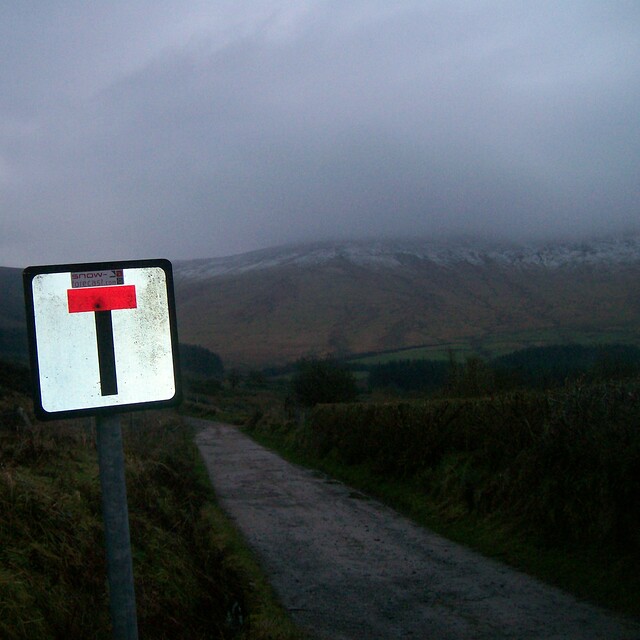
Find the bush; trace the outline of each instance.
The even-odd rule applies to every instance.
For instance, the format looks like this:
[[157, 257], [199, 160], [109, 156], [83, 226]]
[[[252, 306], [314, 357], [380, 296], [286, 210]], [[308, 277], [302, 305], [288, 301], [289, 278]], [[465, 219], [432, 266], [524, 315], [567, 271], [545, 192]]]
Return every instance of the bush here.
[[196, 376], [206, 378], [216, 378], [221, 379], [224, 374], [224, 367], [221, 359], [219, 355], [204, 348], [199, 346], [180, 343], [179, 347], [180, 357], [180, 362], [183, 372]]
[[496, 370], [525, 386], [537, 388], [561, 387], [568, 380], [583, 378], [596, 382], [611, 380], [620, 380], [633, 377], [640, 372], [640, 348], [630, 345], [610, 344], [598, 346], [576, 345], [556, 345], [526, 348], [495, 359], [492, 364]]
[[0, 389], [7, 389], [25, 394], [31, 393], [31, 386], [30, 371], [26, 366], [16, 363], [0, 361]]
[[419, 360], [403, 360], [374, 365], [370, 368], [369, 379], [369, 385], [370, 389], [379, 388], [396, 388], [406, 392], [417, 391], [429, 392], [442, 388], [445, 382], [449, 367], [448, 363], [441, 361]]
[[328, 359], [306, 359], [299, 362], [291, 383], [292, 393], [296, 401], [305, 407], [312, 407], [318, 404], [348, 402], [355, 399], [358, 394], [358, 390], [355, 378], [352, 372], [335, 361]]
[[485, 516], [500, 515], [555, 542], [587, 544], [606, 543], [640, 552], [640, 381], [589, 385], [575, 384], [557, 391], [514, 393], [494, 398], [412, 403], [334, 405], [316, 407], [311, 415], [305, 443], [319, 456], [329, 456], [349, 465], [366, 464], [376, 475], [417, 480], [434, 501], [449, 505], [454, 503], [469, 512]]

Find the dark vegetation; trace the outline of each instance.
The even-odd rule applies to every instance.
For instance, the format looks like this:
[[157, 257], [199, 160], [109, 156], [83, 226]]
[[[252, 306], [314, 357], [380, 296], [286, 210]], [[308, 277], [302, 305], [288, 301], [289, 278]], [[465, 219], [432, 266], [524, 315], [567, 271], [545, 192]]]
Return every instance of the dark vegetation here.
[[26, 329], [22, 327], [16, 328], [0, 328], [0, 359], [8, 361], [15, 361], [25, 363], [28, 361], [28, 351]]
[[[92, 429], [86, 425], [59, 424], [26, 428], [21, 434], [3, 431], [0, 480], [0, 601], [1, 605], [0, 634], [1, 638], [110, 638], [99, 481], [94, 457]], [[226, 614], [236, 601], [242, 602], [242, 587], [239, 577], [224, 569], [219, 552], [209, 539], [205, 486], [194, 475], [194, 452], [188, 444], [189, 436], [178, 423], [156, 424], [149, 416], [127, 433], [127, 476], [140, 636], [160, 638], [224, 638]]]
[[219, 355], [201, 346], [179, 343], [180, 366], [183, 384], [187, 396], [194, 394], [213, 394], [220, 390], [225, 376], [225, 370], [223, 362]]
[[399, 360], [367, 367], [369, 389], [390, 389], [402, 392], [415, 392], [430, 393], [442, 391], [459, 396], [472, 396], [485, 393], [495, 393], [520, 389], [546, 389], [561, 386], [570, 380], [597, 381], [602, 380], [623, 379], [640, 373], [640, 348], [630, 345], [614, 345], [601, 346], [563, 345], [529, 348], [488, 360], [475, 357], [468, 358], [465, 363], [458, 363], [452, 352], [448, 361], [414, 360]]
[[31, 383], [30, 372], [24, 365], [13, 362], [0, 362], [0, 392], [4, 391], [6, 392], [10, 391], [17, 392], [27, 395], [31, 390]]
[[[29, 379], [24, 367], [0, 364], [0, 639], [110, 639], [104, 543], [94, 424], [88, 419], [43, 424], [34, 422], [29, 401], [22, 392]], [[191, 432], [179, 417], [169, 412], [145, 412], [123, 416], [129, 511], [140, 638], [162, 639], [291, 638], [300, 637], [285, 618], [256, 567], [216, 504]]]
[[493, 365], [503, 385], [508, 385], [540, 389], [562, 386], [566, 381], [579, 379], [591, 382], [606, 380], [620, 380], [640, 374], [640, 348], [632, 345], [613, 344], [601, 346], [567, 345], [529, 348], [499, 357], [493, 361]]
[[358, 394], [358, 390], [355, 378], [350, 370], [333, 359], [304, 359], [298, 362], [296, 371], [291, 381], [291, 390], [295, 401], [305, 407], [311, 407], [321, 403], [333, 403], [348, 402], [355, 399]]
[[199, 346], [180, 343], [180, 363], [183, 372], [195, 378], [206, 379], [221, 379], [224, 375], [224, 368], [223, 363], [219, 355]]
[[369, 464], [373, 473], [400, 479], [414, 478], [439, 503], [453, 501], [461, 508], [480, 515], [501, 514], [531, 531], [535, 529], [546, 542], [568, 544], [610, 544], [620, 549], [640, 549], [640, 384], [631, 382], [588, 386], [576, 385], [550, 393], [516, 393], [496, 399], [487, 399], [386, 404], [318, 406], [310, 417], [307, 444], [322, 457], [330, 456], [347, 465]]
[[450, 367], [447, 362], [426, 360], [400, 360], [369, 367], [368, 382], [370, 389], [393, 389], [406, 392], [433, 392], [443, 387], [446, 383]]

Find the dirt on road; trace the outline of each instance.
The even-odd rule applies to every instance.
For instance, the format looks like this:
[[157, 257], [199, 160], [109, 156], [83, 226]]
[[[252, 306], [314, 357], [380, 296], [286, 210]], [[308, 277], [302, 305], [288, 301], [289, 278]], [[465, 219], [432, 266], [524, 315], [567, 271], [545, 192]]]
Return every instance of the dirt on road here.
[[418, 526], [383, 505], [319, 473], [294, 466], [265, 449], [230, 425], [191, 419], [199, 430], [196, 440], [220, 502], [259, 557], [268, 578], [294, 621], [314, 638], [337, 640], [388, 640], [406, 638], [444, 640], [556, 639], [561, 640], [640, 640], [640, 623], [610, 614], [499, 563], [483, 557]]

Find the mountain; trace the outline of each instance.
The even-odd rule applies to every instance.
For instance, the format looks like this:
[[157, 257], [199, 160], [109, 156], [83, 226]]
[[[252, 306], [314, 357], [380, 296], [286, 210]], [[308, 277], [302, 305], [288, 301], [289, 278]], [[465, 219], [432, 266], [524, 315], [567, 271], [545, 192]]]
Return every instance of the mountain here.
[[[343, 355], [464, 342], [479, 347], [499, 340], [504, 350], [574, 340], [619, 339], [640, 343], [640, 234], [626, 237], [539, 245], [501, 245], [475, 241], [437, 242], [426, 240], [316, 243], [275, 248], [224, 258], [174, 262], [180, 342], [206, 347], [221, 355], [226, 367], [253, 367], [290, 362], [307, 354]], [[0, 358], [25, 359], [26, 349], [21, 270], [0, 268]]]
[[[636, 341], [640, 324], [640, 234], [624, 237], [538, 245], [497, 245], [472, 241], [436, 242], [426, 240], [323, 243], [281, 247], [224, 258], [178, 262], [174, 264], [181, 341], [204, 346], [220, 354], [227, 364], [254, 366], [283, 363], [311, 353], [340, 355], [398, 349], [427, 344], [444, 344], [459, 340], [478, 341], [505, 336], [516, 348], [534, 340], [541, 343], [583, 334], [614, 335]], [[515, 340], [514, 334], [529, 336]]]

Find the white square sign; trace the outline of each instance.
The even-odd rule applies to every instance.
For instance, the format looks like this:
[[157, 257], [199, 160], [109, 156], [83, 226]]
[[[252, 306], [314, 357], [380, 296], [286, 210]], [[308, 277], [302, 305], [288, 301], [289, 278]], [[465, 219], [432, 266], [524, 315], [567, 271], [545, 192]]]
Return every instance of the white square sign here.
[[176, 404], [180, 400], [178, 350], [171, 263], [165, 259], [106, 263], [29, 267], [23, 272], [36, 413], [44, 419], [80, 414], [92, 414]]

